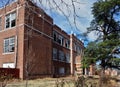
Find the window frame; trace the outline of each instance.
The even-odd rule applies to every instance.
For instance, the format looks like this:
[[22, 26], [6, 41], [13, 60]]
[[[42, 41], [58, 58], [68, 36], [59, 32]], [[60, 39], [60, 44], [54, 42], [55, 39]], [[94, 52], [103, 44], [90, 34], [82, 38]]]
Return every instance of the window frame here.
[[69, 49], [70, 47], [70, 42], [67, 38], [65, 41], [65, 47]]
[[[13, 37], [6, 38], [4, 39], [3, 52], [3, 53], [7, 54], [5, 53], [14, 53], [15, 51], [15, 36], [11, 36]], [[10, 41], [13, 40], [13, 42]], [[6, 51], [6, 49], [7, 49], [7, 50]]]
[[66, 63], [70, 63], [70, 53], [67, 53], [65, 54], [66, 58]]
[[57, 41], [58, 33], [55, 31], [53, 31], [53, 39], [56, 43]]
[[[7, 29], [12, 28], [16, 26], [16, 12], [14, 12], [16, 11], [12, 12], [6, 15], [5, 18], [5, 29]], [[12, 27], [13, 22], [14, 24]], [[8, 20], [8, 21], [7, 22], [7, 20]]]
[[53, 53], [52, 51], [53, 55], [52, 59], [53, 57], [53, 60], [58, 60], [57, 55], [57, 51], [59, 51], [55, 48], [53, 48]]
[[59, 50], [59, 61], [65, 62], [65, 55], [63, 51]]

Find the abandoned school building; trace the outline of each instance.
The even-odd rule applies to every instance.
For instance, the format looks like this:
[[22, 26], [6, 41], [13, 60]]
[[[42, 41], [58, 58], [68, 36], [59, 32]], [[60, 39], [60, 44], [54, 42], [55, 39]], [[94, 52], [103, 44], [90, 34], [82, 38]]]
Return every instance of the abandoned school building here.
[[83, 55], [84, 45], [80, 40], [76, 38], [73, 34], [69, 35], [65, 32], [59, 27], [53, 23], [53, 19], [48, 15], [40, 8], [36, 6], [36, 5], [29, 1], [23, 0], [16, 0], [15, 2], [11, 3], [4, 7], [0, 8], [0, 67], [5, 68], [18, 68], [20, 71], [20, 78], [25, 78], [27, 73], [30, 76], [50, 76], [57, 75], [59, 76], [74, 75], [75, 72], [79, 74], [82, 74], [81, 61]]

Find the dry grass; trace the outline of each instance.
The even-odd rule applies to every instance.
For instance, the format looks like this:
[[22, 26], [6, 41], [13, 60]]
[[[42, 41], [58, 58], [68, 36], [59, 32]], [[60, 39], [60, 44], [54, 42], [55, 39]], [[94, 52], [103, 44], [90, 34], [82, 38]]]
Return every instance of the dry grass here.
[[[46, 78], [42, 79], [30, 80], [28, 82], [28, 86], [26, 87], [99, 87], [99, 78], [97, 77], [84, 77], [86, 78], [82, 77], [81, 77], [78, 79], [71, 77], [67, 77], [69, 78]], [[10, 82], [7, 86], [8, 87], [25, 87], [26, 81], [18, 80], [14, 80]], [[117, 84], [115, 79], [108, 79], [107, 83], [104, 84], [103, 87], [120, 87], [120, 86], [116, 86], [116, 84]], [[81, 85], [82, 84], [84, 85]]]

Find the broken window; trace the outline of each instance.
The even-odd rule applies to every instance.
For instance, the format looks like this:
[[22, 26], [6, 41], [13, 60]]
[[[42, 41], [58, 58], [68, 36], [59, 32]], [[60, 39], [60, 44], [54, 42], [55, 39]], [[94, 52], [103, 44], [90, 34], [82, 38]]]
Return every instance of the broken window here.
[[54, 30], [53, 32], [53, 37], [54, 41], [57, 41], [57, 34]]
[[6, 22], [5, 25], [6, 23], [5, 27], [7, 28], [10, 28], [16, 26], [16, 13], [14, 12], [15, 13], [11, 13], [7, 15], [6, 16]]
[[65, 47], [68, 48], [70, 47], [70, 41], [66, 39], [65, 42]]
[[15, 37], [12, 37], [4, 39], [4, 53], [10, 52], [14, 52], [15, 48]]

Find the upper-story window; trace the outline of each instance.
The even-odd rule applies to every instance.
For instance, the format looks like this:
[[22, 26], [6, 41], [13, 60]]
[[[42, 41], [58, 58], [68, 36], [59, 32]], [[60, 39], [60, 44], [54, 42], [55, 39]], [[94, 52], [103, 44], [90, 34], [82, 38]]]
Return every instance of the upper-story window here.
[[64, 40], [65, 40], [63, 36], [62, 38], [62, 46], [64, 46]]
[[55, 48], [53, 48], [53, 60], [57, 60], [57, 49]]
[[57, 34], [54, 30], [53, 32], [53, 37], [54, 41], [57, 41]]
[[4, 53], [13, 52], [14, 52], [15, 48], [15, 37], [12, 37], [4, 39]]
[[68, 48], [70, 47], [70, 42], [67, 38], [66, 40], [64, 36], [60, 34], [55, 31], [53, 31], [53, 40], [60, 45], [65, 47]]
[[80, 46], [78, 46], [77, 49], [77, 55], [81, 55], [81, 52], [82, 50]]
[[74, 43], [74, 51], [77, 51], [77, 45], [78, 44]]
[[59, 35], [58, 39], [58, 43], [63, 46], [64, 40], [63, 41], [63, 36]]
[[5, 20], [6, 24], [5, 22], [5, 28], [10, 28], [16, 26], [16, 13], [14, 12], [12, 13], [11, 13], [7, 15], [6, 16], [6, 22]]
[[70, 41], [66, 39], [65, 43], [65, 47], [68, 48], [70, 47]]

